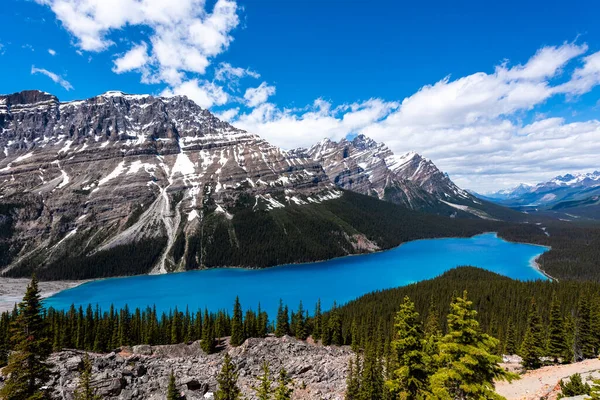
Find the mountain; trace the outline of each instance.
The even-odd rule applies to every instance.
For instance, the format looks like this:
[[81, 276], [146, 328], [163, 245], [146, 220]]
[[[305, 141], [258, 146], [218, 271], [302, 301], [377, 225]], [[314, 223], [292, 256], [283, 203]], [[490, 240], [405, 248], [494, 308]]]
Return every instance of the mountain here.
[[450, 178], [436, 167], [434, 163], [414, 152], [396, 156], [385, 144], [377, 142], [363, 135], [359, 135], [351, 140], [343, 139], [338, 142], [325, 139], [308, 149], [297, 149], [289, 153], [305, 159], [310, 159], [321, 164], [330, 180], [340, 188], [371, 196], [416, 210], [430, 212], [446, 216], [491, 219], [518, 219], [522, 216], [481, 200], [454, 184]]
[[562, 218], [572, 219], [582, 217], [596, 219], [600, 219], [600, 170], [591, 173], [569, 174], [556, 177], [546, 182], [539, 183], [533, 186], [527, 185], [520, 185], [515, 188], [481, 196], [481, 198], [493, 201], [502, 205], [529, 212], [539, 212], [550, 215], [556, 215]]
[[[278, 149], [258, 136], [236, 128], [220, 120], [185, 97], [166, 98], [110, 92], [86, 100], [61, 102], [53, 95], [38, 91], [25, 91], [0, 97], [0, 267], [4, 276], [29, 276], [34, 270], [41, 279], [88, 278], [225, 266], [261, 267], [286, 263], [311, 261], [387, 248], [411, 239], [452, 235], [465, 236], [488, 228], [419, 214], [341, 189], [332, 182], [318, 160]], [[425, 187], [417, 186], [396, 172], [385, 179], [384, 193], [407, 187], [407, 197], [424, 202], [433, 200], [426, 188], [433, 188], [435, 180], [449, 181], [443, 174], [423, 180]], [[394, 170], [425, 178], [426, 162], [420, 167], [416, 157], [395, 164]], [[446, 190], [455, 190], [447, 202], [467, 194], [447, 184]], [[375, 174], [374, 166], [366, 171]]]

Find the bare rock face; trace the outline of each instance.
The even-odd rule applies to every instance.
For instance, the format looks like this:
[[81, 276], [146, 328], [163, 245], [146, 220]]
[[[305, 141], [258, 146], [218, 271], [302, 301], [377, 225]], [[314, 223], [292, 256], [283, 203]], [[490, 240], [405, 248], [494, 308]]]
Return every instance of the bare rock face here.
[[489, 218], [486, 213], [478, 210], [479, 201], [472, 195], [456, 186], [449, 177], [438, 169], [433, 162], [413, 152], [402, 155], [395, 155], [385, 144], [376, 142], [362, 134], [351, 140], [343, 139], [337, 142], [326, 139], [308, 149], [296, 149], [291, 154], [301, 158], [309, 158], [321, 164], [331, 181], [341, 188], [376, 197], [417, 210], [433, 212], [445, 215], [470, 214], [478, 217]]
[[[92, 384], [103, 399], [161, 399], [165, 399], [170, 371], [174, 373], [178, 390], [187, 400], [211, 398], [217, 387], [216, 379], [221, 367], [224, 352], [207, 356], [200, 349], [199, 343], [164, 346], [136, 346], [132, 349], [124, 348], [119, 353], [101, 354], [89, 354], [92, 361]], [[241, 346], [227, 350], [239, 372], [238, 384], [245, 399], [256, 399], [252, 386], [257, 386], [257, 377], [262, 374], [263, 361], [270, 365], [272, 381], [276, 379], [281, 368], [285, 368], [294, 383], [293, 399], [343, 399], [348, 361], [353, 355], [348, 347], [327, 347], [311, 344], [288, 337], [278, 338], [270, 337], [263, 339], [249, 339]], [[77, 351], [63, 351], [52, 355], [51, 359], [56, 373], [49, 384], [50, 389], [56, 398], [71, 400], [79, 382], [84, 353]]]
[[[238, 129], [220, 120], [185, 97], [166, 98], [110, 92], [85, 100], [62, 103], [54, 96], [36, 90], [0, 96], [0, 233], [1, 240], [0, 263], [5, 274], [16, 268], [24, 276], [37, 268], [68, 256], [96, 254], [105, 250], [141, 242], [163, 249], [153, 268], [153, 272], [165, 272], [186, 267], [171, 254], [178, 237], [188, 238], [201, 227], [207, 216], [229, 219], [240, 209], [271, 210], [289, 205], [317, 203], [343, 195], [328, 179], [319, 163], [310, 159], [293, 157], [255, 135]], [[202, 254], [195, 255], [197, 266], [202, 266]], [[177, 252], [187, 251], [189, 242], [185, 241], [185, 247]], [[118, 266], [112, 275], [119, 275]]]

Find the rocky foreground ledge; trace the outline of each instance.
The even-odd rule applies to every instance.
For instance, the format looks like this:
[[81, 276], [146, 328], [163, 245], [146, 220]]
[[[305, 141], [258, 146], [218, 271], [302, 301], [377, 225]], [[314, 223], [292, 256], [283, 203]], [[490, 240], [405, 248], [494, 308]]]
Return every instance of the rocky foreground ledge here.
[[[174, 372], [178, 389], [188, 399], [211, 399], [217, 385], [216, 378], [220, 370], [225, 352], [229, 353], [239, 370], [238, 384], [246, 399], [257, 399], [251, 386], [258, 386], [257, 377], [262, 373], [261, 368], [264, 361], [269, 363], [274, 381], [281, 367], [285, 368], [294, 382], [293, 399], [343, 399], [348, 361], [352, 354], [348, 347], [325, 347], [287, 337], [279, 338], [269, 337], [264, 339], [251, 338], [237, 348], [228, 348], [217, 354], [207, 355], [200, 348], [199, 343], [158, 346], [143, 345], [123, 348], [118, 352], [103, 354], [88, 353], [93, 364], [92, 373], [92, 382], [98, 393], [104, 399], [165, 399], [170, 370]], [[73, 350], [65, 350], [52, 355], [50, 361], [54, 364], [55, 376], [49, 384], [54, 391], [55, 398], [71, 400], [79, 382], [80, 372], [85, 352]]]

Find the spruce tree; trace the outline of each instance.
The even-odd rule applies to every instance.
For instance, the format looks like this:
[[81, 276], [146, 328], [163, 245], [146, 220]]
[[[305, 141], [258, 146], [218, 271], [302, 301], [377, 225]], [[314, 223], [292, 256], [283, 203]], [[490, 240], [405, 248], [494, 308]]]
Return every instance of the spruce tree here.
[[9, 356], [7, 365], [3, 370], [3, 374], [9, 376], [0, 392], [0, 398], [11, 400], [19, 400], [23, 399], [32, 400], [45, 398], [42, 388], [49, 378], [49, 367], [47, 359], [52, 349], [46, 326], [43, 320], [41, 298], [36, 277], [34, 275], [26, 290], [23, 300], [19, 305], [19, 310], [11, 329], [12, 352]]
[[337, 306], [335, 301], [329, 314], [328, 321], [328, 334], [330, 338], [330, 344], [337, 345], [343, 345], [342, 326], [341, 318], [338, 311]]
[[431, 387], [434, 397], [440, 399], [500, 399], [503, 398], [494, 392], [494, 381], [501, 380], [511, 380], [517, 376], [507, 372], [499, 365], [503, 358], [492, 353], [498, 344], [496, 339], [482, 332], [476, 318], [477, 313], [472, 307], [472, 302], [468, 300], [466, 291], [464, 291], [463, 296], [454, 298], [450, 306], [450, 311], [447, 317], [448, 332], [441, 340], [439, 347], [439, 353], [435, 359], [440, 368], [431, 376]]
[[560, 399], [566, 397], [571, 397], [583, 395], [591, 395], [591, 388], [589, 384], [583, 382], [581, 375], [578, 373], [570, 376], [569, 380], [566, 384], [562, 379], [559, 383], [561, 388], [561, 392], [557, 398]]
[[301, 300], [300, 302], [296, 314], [294, 331], [296, 339], [305, 340], [307, 336], [306, 321], [304, 315], [304, 310], [303, 305]]
[[236, 400], [241, 399], [241, 391], [237, 385], [238, 373], [235, 366], [232, 361], [230, 356], [226, 352], [221, 370], [217, 378], [218, 389], [215, 393], [215, 400]]
[[594, 335], [591, 329], [591, 314], [590, 305], [587, 296], [583, 295], [580, 299], [577, 312], [576, 329], [576, 340], [575, 344], [576, 352], [576, 359], [586, 359], [595, 357]]
[[271, 379], [270, 378], [270, 374], [268, 362], [264, 362], [262, 367], [263, 373], [262, 375], [258, 377], [259, 383], [258, 387], [253, 388], [256, 394], [258, 400], [270, 400], [273, 392]]
[[242, 344], [245, 339], [244, 335], [243, 314], [242, 308], [238, 297], [236, 295], [233, 312], [233, 316], [231, 324], [231, 337], [230, 342], [231, 346], [236, 347]]
[[567, 346], [563, 320], [560, 307], [560, 301], [557, 299], [554, 293], [550, 310], [549, 326], [548, 331], [548, 340], [547, 355], [553, 358], [555, 364], [557, 363], [559, 358], [564, 358], [566, 354]]
[[532, 298], [529, 309], [528, 316], [528, 320], [526, 332], [521, 347], [520, 354], [522, 358], [522, 365], [527, 369], [535, 369], [541, 367], [541, 358], [544, 352], [542, 347], [543, 339], [543, 329], [540, 317], [538, 312], [537, 305], [534, 298]]
[[360, 383], [359, 398], [361, 400], [378, 400], [382, 399], [384, 392], [384, 384], [382, 366], [381, 360], [377, 356], [376, 349], [377, 345], [374, 343], [370, 343], [366, 345], [363, 365], [361, 373]]
[[171, 371], [169, 377], [169, 379], [167, 391], [167, 400], [179, 400], [180, 398], [179, 393], [177, 392], [175, 375], [174, 375], [173, 371]]
[[356, 358], [354, 362], [351, 358], [348, 364], [348, 369], [346, 381], [346, 385], [345, 400], [360, 400], [360, 374], [361, 376], [360, 359], [358, 353], [356, 353]]
[[209, 315], [207, 310], [205, 310], [204, 317], [204, 321], [202, 331], [202, 335], [200, 345], [202, 349], [205, 353], [210, 354], [214, 353], [216, 347], [215, 344], [215, 337], [214, 324], [212, 320], [212, 316]]
[[419, 315], [415, 310], [415, 304], [406, 296], [396, 316], [395, 323], [395, 338], [392, 342], [392, 347], [395, 355], [396, 365], [392, 374], [393, 378], [385, 383], [391, 392], [401, 399], [423, 399], [429, 394], [429, 373], [427, 366], [429, 358], [424, 349], [425, 341], [423, 330], [420, 322]]
[[286, 370], [282, 367], [279, 374], [277, 381], [277, 386], [274, 392], [274, 400], [290, 400], [294, 390], [289, 386], [292, 384], [292, 380], [289, 377]]
[[91, 382], [92, 362], [88, 355], [86, 354], [83, 361], [83, 366], [78, 387], [74, 394], [74, 400], [100, 400], [102, 397], [96, 394], [96, 390], [92, 387]]
[[285, 335], [289, 334], [289, 321], [288, 310], [287, 306], [283, 307], [283, 302], [280, 298], [280, 301], [277, 316], [275, 334], [276, 337], [281, 337]]
[[322, 330], [322, 321], [321, 302], [319, 298], [315, 307], [315, 311], [313, 319], [313, 329], [312, 336], [315, 342], [317, 342], [321, 340]]
[[508, 355], [512, 355], [517, 352], [516, 331], [514, 324], [510, 320], [506, 331], [504, 353]]

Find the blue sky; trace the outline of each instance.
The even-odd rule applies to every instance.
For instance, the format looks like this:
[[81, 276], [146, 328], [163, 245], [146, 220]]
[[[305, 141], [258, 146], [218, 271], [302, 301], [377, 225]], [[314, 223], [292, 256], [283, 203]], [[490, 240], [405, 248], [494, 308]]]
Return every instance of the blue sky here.
[[600, 87], [600, 4], [592, 1], [554, 1], [455, 2], [439, 1], [417, 2], [338, 0], [311, 1], [159, 0], [4, 0], [0, 36], [0, 94], [35, 88], [54, 93], [63, 101], [86, 98], [111, 90], [162, 95], [184, 94], [239, 126], [259, 134], [285, 148], [309, 145], [325, 137], [336, 139], [361, 132], [386, 143], [397, 153], [415, 150], [430, 158], [462, 186], [484, 191], [548, 179], [557, 174], [600, 169]]

